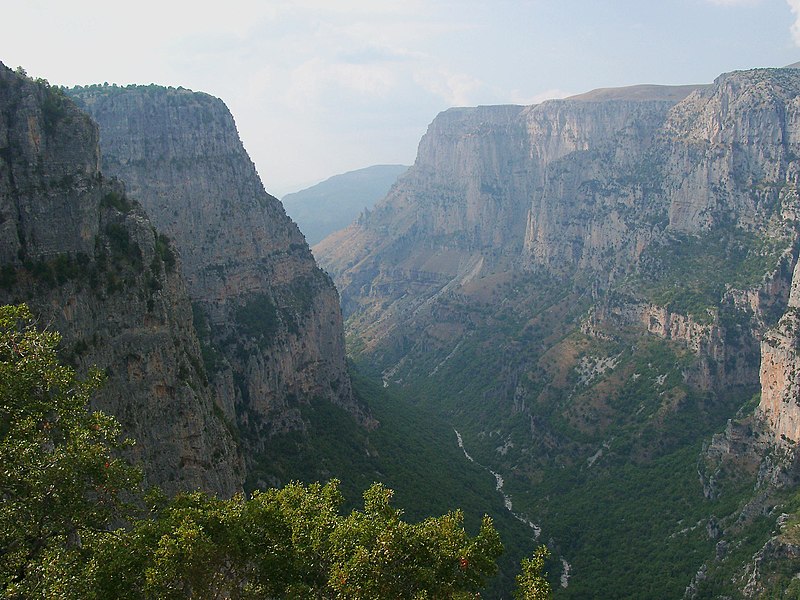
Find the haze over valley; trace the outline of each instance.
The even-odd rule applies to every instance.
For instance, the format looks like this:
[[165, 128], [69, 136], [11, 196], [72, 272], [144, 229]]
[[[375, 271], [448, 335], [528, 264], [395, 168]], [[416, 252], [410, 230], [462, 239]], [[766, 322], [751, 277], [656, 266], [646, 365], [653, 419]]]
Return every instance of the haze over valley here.
[[[623, 2], [571, 12], [549, 1], [494, 7], [388, 3], [384, 6], [235, 2], [213, 23], [202, 6], [176, 23], [172, 43], [157, 23], [136, 64], [102, 32], [86, 31], [118, 59], [118, 70], [98, 55], [103, 75], [66, 49], [48, 75], [46, 61], [14, 33], [0, 47], [23, 65], [0, 64], [0, 477], [0, 592], [4, 598], [474, 598], [794, 598], [800, 591], [800, 63], [796, 63], [799, 6], [794, 1], [691, 1], [648, 7]], [[60, 34], [34, 2], [17, 15], [39, 19], [54, 45]], [[664, 22], [694, 34], [678, 46]], [[149, 76], [136, 65], [169, 55]], [[614, 47], [584, 45], [616, 39]]]

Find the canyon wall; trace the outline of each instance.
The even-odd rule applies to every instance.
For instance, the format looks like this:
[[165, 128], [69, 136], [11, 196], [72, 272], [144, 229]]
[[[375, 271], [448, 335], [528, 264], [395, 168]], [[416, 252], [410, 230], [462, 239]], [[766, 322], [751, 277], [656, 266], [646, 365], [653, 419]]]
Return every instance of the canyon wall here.
[[227, 495], [241, 488], [244, 475], [242, 460], [202, 366], [200, 346], [193, 327], [191, 307], [174, 248], [155, 229], [140, 206], [128, 197], [121, 183], [101, 173], [97, 126], [58, 89], [33, 81], [0, 65], [0, 250], [2, 269], [0, 300], [5, 303], [28, 302], [42, 325], [63, 333], [62, 355], [81, 370], [97, 364], [108, 377], [94, 404], [120, 419], [124, 433], [137, 441], [130, 454], [143, 466], [148, 483], [162, 485], [168, 492], [199, 488]]
[[774, 434], [776, 442], [783, 442], [797, 443], [800, 439], [800, 261], [798, 261], [794, 273], [792, 287], [787, 309], [775, 328], [768, 331], [761, 343], [761, 364], [760, 371], [761, 393], [759, 408]]
[[103, 170], [126, 181], [130, 196], [140, 201], [158, 228], [175, 240], [204, 347], [207, 369], [227, 418], [237, 423], [249, 448], [257, 453], [264, 441], [273, 433], [305, 429], [300, 406], [315, 398], [343, 407], [364, 425], [373, 424], [370, 416], [354, 399], [345, 361], [343, 331], [338, 294], [329, 277], [318, 268], [303, 237], [277, 200], [266, 192], [239, 138], [233, 118], [223, 102], [206, 94], [156, 86], [72, 88], [69, 93], [99, 123]]
[[[723, 74], [712, 85], [673, 87], [647, 86], [603, 90], [528, 107], [502, 106], [447, 110], [434, 120], [421, 142], [416, 163], [383, 201], [349, 227], [314, 246], [317, 257], [339, 285], [356, 350], [384, 369], [394, 369], [402, 361], [406, 338], [435, 328], [433, 307], [445, 298], [510, 298], [500, 284], [516, 277], [555, 278], [572, 287], [594, 307], [586, 331], [632, 326], [683, 345], [698, 358], [686, 379], [705, 390], [735, 385], [758, 385], [762, 348], [766, 366], [793, 343], [785, 335], [792, 312], [761, 342], [786, 308], [797, 254], [800, 76], [798, 69], [761, 69]], [[771, 387], [791, 396], [797, 392], [773, 381]], [[766, 378], [787, 378], [775, 367]], [[778, 396], [765, 388], [762, 403]], [[451, 351], [463, 338], [451, 339]], [[780, 364], [794, 364], [784, 355]]]

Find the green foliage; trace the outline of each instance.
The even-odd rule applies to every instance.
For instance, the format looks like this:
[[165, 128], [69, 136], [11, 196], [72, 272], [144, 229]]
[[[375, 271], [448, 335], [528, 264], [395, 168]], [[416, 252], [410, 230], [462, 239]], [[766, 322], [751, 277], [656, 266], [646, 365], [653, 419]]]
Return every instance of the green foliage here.
[[155, 252], [156, 256], [161, 262], [168, 273], [174, 272], [176, 265], [176, 259], [174, 251], [171, 246], [170, 239], [165, 235], [161, 233], [155, 233]]
[[519, 600], [547, 600], [552, 597], [552, 591], [549, 583], [544, 575], [544, 570], [545, 560], [549, 557], [549, 552], [545, 546], [538, 547], [532, 557], [523, 559], [521, 563], [521, 573], [516, 577], [517, 585], [515, 592], [515, 598]]
[[57, 361], [58, 334], [38, 331], [26, 306], [0, 308], [0, 491], [0, 595], [4, 598], [90, 599], [266, 598], [472, 598], [496, 570], [502, 544], [491, 519], [485, 516], [476, 535], [466, 533], [461, 510], [413, 523], [402, 520], [402, 512], [391, 505], [392, 490], [375, 483], [363, 494], [363, 508], [343, 514], [338, 481], [305, 485], [297, 483], [254, 492], [250, 498], [240, 495], [224, 500], [200, 492], [180, 494], [170, 501], [156, 490], [143, 499], [146, 514], [138, 516], [121, 500], [126, 493], [135, 491], [139, 473], [115, 456], [120, 428], [113, 418], [86, 409], [89, 397], [101, 381], [96, 371], [83, 381]]
[[50, 289], [58, 285], [63, 285], [69, 281], [75, 281], [82, 282], [88, 280], [93, 269], [89, 266], [90, 260], [86, 254], [79, 253], [75, 256], [67, 254], [60, 254], [46, 260], [26, 260], [19, 269], [10, 264], [4, 265], [0, 271], [0, 287], [10, 289], [23, 280], [31, 280]]
[[145, 282], [148, 298], [147, 303], [149, 311], [152, 311], [155, 305], [154, 294], [163, 288], [163, 276], [164, 272], [170, 273], [174, 272], [176, 264], [176, 258], [170, 245], [169, 238], [153, 229], [154, 241], [154, 254], [150, 266], [150, 270], [145, 273]]
[[69, 106], [73, 104], [66, 95], [60, 88], [50, 86], [45, 82], [40, 83], [44, 88], [44, 96], [42, 104], [42, 112], [44, 129], [48, 133], [52, 133], [55, 129], [59, 121], [65, 118], [69, 113]]
[[[800, 492], [789, 487], [768, 492], [770, 505], [775, 507], [767, 514], [735, 514], [726, 522], [720, 523], [720, 528], [724, 528], [724, 552], [706, 562], [706, 576], [696, 581], [696, 598], [742, 598], [747, 597], [770, 598], [797, 598], [799, 590], [797, 574], [800, 570], [800, 561], [794, 549], [800, 540]], [[745, 596], [742, 591], [743, 585], [753, 583], [758, 595]]]
[[129, 230], [121, 223], [110, 223], [106, 228], [106, 232], [109, 241], [112, 257], [118, 260], [125, 260], [140, 270], [142, 265], [142, 255], [141, 250], [136, 242], [130, 238]]
[[206, 374], [210, 375], [215, 373], [221, 369], [225, 360], [222, 354], [213, 343], [210, 324], [208, 316], [202, 305], [197, 302], [192, 302], [192, 308], [193, 324], [199, 340], [204, 369]]
[[[711, 514], [730, 515], [752, 493], [753, 477], [745, 477], [729, 486], [720, 498], [706, 499], [698, 474], [698, 459], [704, 444], [753, 395], [754, 387], [732, 388], [717, 392], [700, 392], [686, 382], [699, 367], [696, 355], [681, 346], [632, 328], [607, 331], [603, 339], [580, 334], [582, 303], [562, 285], [543, 278], [530, 282], [520, 276], [491, 295], [503, 300], [489, 307], [464, 296], [442, 294], [430, 309], [438, 326], [449, 325], [458, 334], [443, 344], [413, 322], [404, 324], [407, 344], [369, 349], [376, 373], [392, 371], [389, 390], [401, 390], [407, 402], [447, 420], [458, 429], [472, 458], [504, 476], [504, 491], [512, 497], [514, 511], [539, 523], [552, 551], [572, 565], [568, 588], [554, 589], [556, 597], [680, 597], [701, 564], [715, 552], [716, 540], [709, 539], [705, 527]], [[580, 374], [579, 366], [613, 358], [614, 367], [587, 377]], [[398, 457], [421, 455], [430, 451], [416, 446], [396, 451]], [[503, 539], [510, 554], [516, 549], [504, 530]]]
[[478, 536], [471, 539], [463, 529], [463, 514], [458, 511], [436, 518], [429, 518], [417, 524], [407, 524], [400, 519], [400, 512], [389, 505], [392, 492], [377, 483], [364, 493], [364, 510], [353, 512], [342, 521], [341, 526], [334, 534], [334, 554], [340, 561], [332, 567], [330, 580], [339, 595], [348, 598], [452, 598], [479, 591], [488, 576], [496, 570], [495, 561], [503, 549], [490, 517], [484, 517]]
[[34, 261], [28, 261], [23, 262], [23, 266], [33, 278], [35, 280], [45, 284], [49, 288], [55, 287], [56, 282], [53, 267], [49, 262], [44, 260]]
[[112, 417], [87, 410], [88, 398], [101, 382], [101, 373], [94, 371], [84, 380], [77, 379], [74, 371], [58, 363], [56, 352], [60, 337], [57, 333], [38, 332], [27, 306], [0, 306], [0, 480], [0, 591], [5, 598], [34, 597], [49, 585], [49, 574], [55, 565], [76, 560], [82, 540], [104, 530], [112, 520], [123, 513], [122, 492], [136, 486], [138, 472], [113, 455], [113, 451], [120, 447], [118, 423]]
[[237, 599], [274, 597], [289, 598], [471, 598], [495, 568], [495, 560], [503, 548], [488, 517], [477, 536], [466, 535], [458, 511], [412, 525], [401, 520], [401, 513], [390, 505], [391, 491], [376, 483], [364, 493], [363, 509], [340, 515], [342, 497], [336, 480], [323, 486], [317, 483], [306, 486], [296, 483], [255, 493], [248, 500], [240, 495], [226, 501], [200, 493], [182, 494], [170, 501], [151, 497], [149, 518], [137, 520], [131, 528], [89, 541], [93, 552], [74, 597], [103, 599], [120, 598], [152, 598], [163, 599], [224, 597]]
[[779, 256], [787, 244], [786, 240], [774, 239], [736, 228], [717, 230], [696, 236], [675, 234], [671, 240], [662, 244], [652, 244], [641, 256], [640, 273], [632, 284], [634, 290], [644, 295], [658, 305], [667, 307], [674, 312], [690, 315], [702, 322], [710, 322], [709, 309], [717, 307], [726, 288], [747, 289], [761, 282], [762, 278], [777, 266]]
[[124, 193], [113, 190], [103, 196], [100, 203], [102, 207], [110, 207], [115, 209], [122, 213], [127, 213], [131, 211], [133, 207], [132, 204]]
[[280, 320], [276, 305], [270, 297], [264, 294], [260, 294], [253, 297], [235, 310], [235, 320], [240, 325], [242, 333], [253, 338], [261, 349], [270, 347], [280, 327]]
[[375, 430], [367, 430], [357, 424], [347, 411], [321, 400], [298, 404], [308, 431], [274, 435], [268, 440], [262, 454], [256, 457], [246, 488], [253, 489], [259, 481], [280, 482], [295, 479], [307, 482], [341, 477], [345, 509], [355, 508], [361, 492], [374, 481], [382, 481], [394, 491], [393, 500], [409, 521], [422, 521], [429, 515], [462, 510], [467, 531], [474, 533], [479, 530], [482, 514], [489, 514], [501, 536], [506, 550], [498, 561], [498, 573], [482, 592], [482, 598], [505, 598], [510, 595], [520, 560], [532, 553], [535, 547], [531, 529], [514, 518], [505, 508], [493, 476], [481, 467], [468, 461], [459, 447], [450, 421], [409, 400], [408, 396], [382, 387], [381, 383], [351, 369], [354, 391], [360, 402], [369, 407], [371, 413], [381, 424]]

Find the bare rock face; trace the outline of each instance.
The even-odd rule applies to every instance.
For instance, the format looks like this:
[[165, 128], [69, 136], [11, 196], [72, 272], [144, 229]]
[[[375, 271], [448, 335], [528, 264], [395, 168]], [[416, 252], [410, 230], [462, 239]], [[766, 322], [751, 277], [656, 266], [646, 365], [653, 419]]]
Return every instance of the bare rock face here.
[[662, 225], [660, 212], [651, 205], [653, 195], [658, 192], [657, 172], [651, 158], [657, 135], [675, 101], [614, 99], [605, 101], [577, 100], [550, 101], [530, 108], [527, 117], [527, 127], [536, 149], [541, 181], [537, 189], [531, 191], [526, 218], [523, 259], [525, 266], [532, 269], [542, 268], [562, 276], [571, 275], [576, 269], [594, 271], [633, 263]]
[[668, 190], [670, 226], [675, 229], [695, 231], [709, 228], [731, 219], [741, 226], [759, 226], [773, 212], [785, 186], [795, 184], [797, 164], [794, 152], [800, 142], [798, 84], [796, 71], [788, 69], [739, 72], [720, 76], [713, 86], [693, 94], [673, 110], [663, 130], [670, 140], [665, 172], [674, 183]]
[[[797, 257], [798, 179], [800, 148], [800, 73], [795, 69], [763, 69], [721, 75], [712, 85], [663, 88], [648, 86], [595, 92], [529, 107], [502, 106], [447, 110], [436, 118], [421, 141], [417, 161], [383, 201], [348, 228], [318, 243], [314, 253], [339, 284], [351, 332], [366, 356], [379, 347], [401, 348], [411, 320], [419, 332], [421, 315], [445, 296], [473, 295], [482, 285], [487, 298], [497, 282], [521, 273], [559, 278], [592, 296], [594, 318], [621, 326], [633, 326], [682, 344], [698, 356], [698, 369], [685, 375], [702, 389], [758, 384], [758, 362], [763, 348], [764, 403], [784, 393], [796, 398], [798, 390], [784, 382], [797, 368], [793, 356], [794, 311], [761, 343], [762, 335], [785, 309]], [[662, 293], [667, 285], [701, 290], [692, 299], [687, 292], [681, 301]], [[708, 283], [724, 271], [729, 280]], [[680, 281], [689, 272], [697, 279]]]
[[27, 302], [43, 325], [62, 332], [64, 356], [81, 370], [95, 364], [108, 374], [95, 405], [120, 419], [125, 434], [137, 440], [131, 455], [143, 465], [148, 482], [162, 485], [168, 492], [199, 488], [227, 495], [240, 489], [244, 475], [242, 460], [203, 371], [199, 342], [192, 324], [191, 308], [175, 252], [166, 238], [155, 230], [141, 207], [127, 197], [120, 181], [106, 179], [99, 170], [98, 127], [60, 91], [43, 83], [36, 83], [0, 65], [0, 224], [1, 302]]
[[[644, 248], [665, 231], [695, 234], [731, 224], [746, 229], [767, 227], [788, 186], [794, 186], [797, 167], [793, 151], [798, 142], [797, 109], [798, 80], [794, 70], [762, 70], [723, 75], [711, 86], [698, 89], [678, 103], [612, 100], [582, 103], [584, 111], [579, 111], [567, 101], [548, 103], [530, 109], [540, 122], [561, 124], [552, 146], [542, 193], [533, 195], [525, 244], [529, 265], [563, 273], [571, 269], [630, 269]], [[535, 130], [541, 136], [542, 125]]]
[[203, 343], [207, 369], [227, 418], [238, 423], [246, 443], [257, 452], [262, 441], [273, 433], [304, 428], [299, 406], [315, 397], [341, 406], [367, 425], [371, 420], [353, 398], [345, 361], [342, 321], [338, 295], [330, 279], [317, 266], [301, 233], [286, 215], [279, 201], [266, 193], [237, 133], [232, 115], [220, 100], [199, 92], [154, 86], [95, 87], [71, 89], [69, 93], [99, 122], [104, 171], [126, 180], [130, 195], [142, 203], [158, 227], [173, 238], [182, 256], [182, 266]]
[[761, 386], [762, 390], [759, 408], [774, 434], [776, 442], [787, 441], [794, 443], [800, 441], [800, 260], [795, 268], [788, 308], [776, 327], [766, 334], [761, 344], [762, 359], [760, 373]]

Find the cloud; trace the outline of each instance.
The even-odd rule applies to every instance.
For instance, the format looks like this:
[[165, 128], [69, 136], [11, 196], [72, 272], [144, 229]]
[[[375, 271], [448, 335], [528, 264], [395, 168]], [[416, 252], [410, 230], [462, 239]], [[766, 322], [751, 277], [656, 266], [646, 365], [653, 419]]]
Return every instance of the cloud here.
[[790, 29], [793, 40], [796, 46], [800, 46], [800, 0], [787, 0], [787, 3], [795, 19]]
[[750, 6], [760, 4], [763, 0], [707, 0], [709, 3], [720, 6]]
[[443, 100], [449, 106], [468, 106], [476, 103], [472, 100], [474, 93], [482, 89], [484, 85], [480, 80], [462, 73], [451, 72], [444, 68], [428, 68], [414, 72], [413, 80], [419, 87]]

